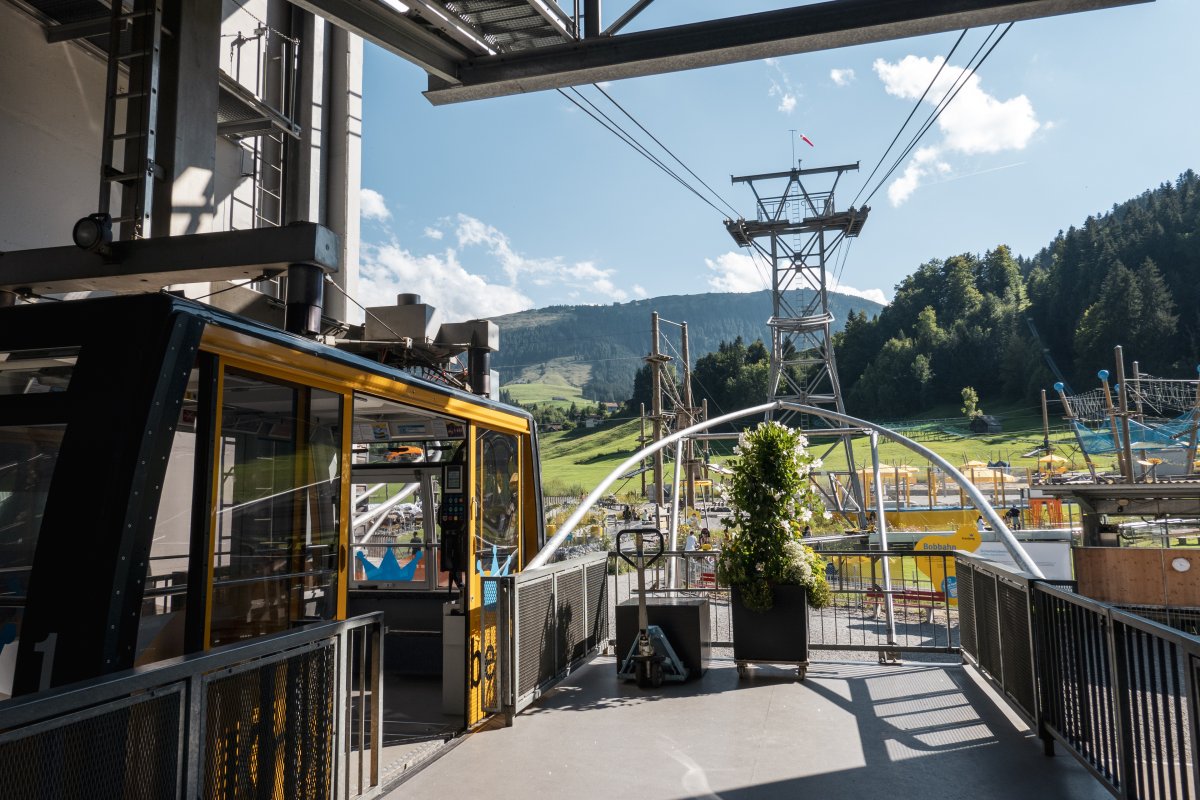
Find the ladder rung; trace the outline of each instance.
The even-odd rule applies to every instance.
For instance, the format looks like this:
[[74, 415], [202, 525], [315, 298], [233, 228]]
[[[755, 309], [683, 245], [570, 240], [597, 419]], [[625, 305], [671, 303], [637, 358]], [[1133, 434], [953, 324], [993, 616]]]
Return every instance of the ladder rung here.
[[128, 132], [120, 134], [115, 134], [108, 138], [112, 141], [123, 141], [133, 139], [143, 138], [146, 136], [145, 132], [139, 131], [132, 132]]
[[144, 9], [144, 10], [129, 12], [116, 15], [116, 19], [124, 21], [129, 21], [152, 16], [156, 13], [154, 9]]

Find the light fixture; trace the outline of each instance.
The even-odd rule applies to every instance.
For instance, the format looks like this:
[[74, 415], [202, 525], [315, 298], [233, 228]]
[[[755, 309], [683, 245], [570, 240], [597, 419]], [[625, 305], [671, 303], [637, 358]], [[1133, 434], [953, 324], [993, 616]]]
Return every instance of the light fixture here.
[[77, 247], [90, 252], [106, 253], [112, 241], [112, 221], [110, 215], [106, 213], [95, 213], [81, 219], [75, 223], [72, 232], [72, 239]]

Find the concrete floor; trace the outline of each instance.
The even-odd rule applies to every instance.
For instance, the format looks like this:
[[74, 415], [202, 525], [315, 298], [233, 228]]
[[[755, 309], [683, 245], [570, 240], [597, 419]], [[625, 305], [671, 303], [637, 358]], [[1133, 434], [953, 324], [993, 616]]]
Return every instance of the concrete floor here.
[[740, 683], [732, 660], [719, 659], [701, 680], [646, 691], [616, 680], [612, 657], [598, 657], [517, 717], [513, 727], [478, 731], [394, 789], [387, 798], [438, 798], [470, 791], [493, 800], [539, 800], [629, 797], [639, 800], [763, 800], [807, 798], [870, 800], [881, 798], [1022, 798], [1108, 798], [1112, 797], [1069, 755], [1043, 756], [1040, 743], [965, 667], [941, 664], [813, 663], [805, 683], [794, 682], [794, 670], [756, 666]]

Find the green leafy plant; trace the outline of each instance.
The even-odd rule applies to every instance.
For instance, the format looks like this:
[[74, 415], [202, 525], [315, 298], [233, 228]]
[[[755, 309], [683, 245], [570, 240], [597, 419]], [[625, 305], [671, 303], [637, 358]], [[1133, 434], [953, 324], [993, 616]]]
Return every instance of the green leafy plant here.
[[810, 606], [821, 607], [829, 604], [832, 596], [825, 576], [825, 561], [801, 540], [804, 527], [818, 519], [830, 517], [809, 477], [814, 470], [822, 463], [807, 450], [807, 438], [801, 433], [777, 422], [765, 422], [740, 436], [734, 458], [730, 463], [733, 473], [729, 491], [733, 515], [724, 521], [727, 531], [718, 562], [718, 572], [723, 583], [739, 586], [745, 607], [762, 612], [773, 606], [773, 587], [781, 583], [806, 587]]

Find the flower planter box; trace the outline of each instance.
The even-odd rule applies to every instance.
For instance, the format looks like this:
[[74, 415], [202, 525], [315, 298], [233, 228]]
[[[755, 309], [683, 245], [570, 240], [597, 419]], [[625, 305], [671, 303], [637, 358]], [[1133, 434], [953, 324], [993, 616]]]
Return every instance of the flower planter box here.
[[736, 586], [731, 587], [731, 604], [733, 633], [734, 657], [740, 677], [746, 674], [746, 665], [753, 663], [787, 664], [797, 666], [798, 679], [803, 679], [807, 669], [809, 655], [807, 590], [802, 586], [779, 585], [774, 588], [774, 606], [765, 612], [748, 610], [742, 603], [740, 589]]

